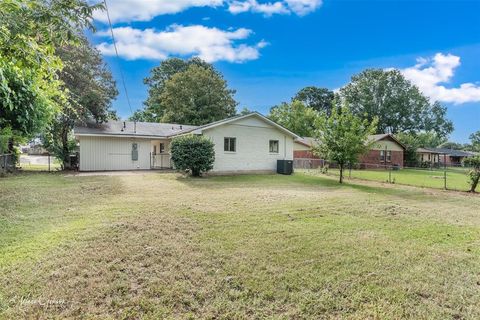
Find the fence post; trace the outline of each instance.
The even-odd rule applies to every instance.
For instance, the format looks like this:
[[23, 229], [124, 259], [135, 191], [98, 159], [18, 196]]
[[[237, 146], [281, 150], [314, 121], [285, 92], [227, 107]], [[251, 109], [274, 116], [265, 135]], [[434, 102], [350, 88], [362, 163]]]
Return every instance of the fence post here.
[[392, 181], [391, 178], [392, 166], [390, 166], [389, 169], [389, 182], [391, 185]]
[[50, 163], [50, 153], [48, 153], [48, 172], [52, 171], [51, 170]]
[[444, 190], [447, 190], [447, 180], [446, 165], [446, 154], [444, 154]]

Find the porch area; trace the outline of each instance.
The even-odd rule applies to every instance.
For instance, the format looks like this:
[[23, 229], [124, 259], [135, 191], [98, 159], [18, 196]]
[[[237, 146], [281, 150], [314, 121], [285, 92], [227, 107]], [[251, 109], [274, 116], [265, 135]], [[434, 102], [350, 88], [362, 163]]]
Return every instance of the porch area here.
[[171, 162], [170, 145], [170, 140], [163, 139], [161, 140], [151, 140], [150, 165], [150, 169], [172, 169], [173, 167]]

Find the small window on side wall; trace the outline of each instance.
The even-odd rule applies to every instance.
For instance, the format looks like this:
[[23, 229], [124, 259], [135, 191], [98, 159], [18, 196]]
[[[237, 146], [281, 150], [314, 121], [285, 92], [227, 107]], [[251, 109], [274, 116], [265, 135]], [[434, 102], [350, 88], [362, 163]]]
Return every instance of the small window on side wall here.
[[224, 151], [229, 152], [236, 152], [236, 138], [232, 137], [225, 137], [224, 140]]
[[387, 151], [387, 162], [391, 162], [391, 151]]
[[380, 161], [383, 161], [381, 162], [385, 161], [385, 152], [386, 151], [382, 150], [380, 152]]
[[269, 143], [269, 152], [272, 153], [279, 153], [279, 141], [277, 140], [270, 140]]

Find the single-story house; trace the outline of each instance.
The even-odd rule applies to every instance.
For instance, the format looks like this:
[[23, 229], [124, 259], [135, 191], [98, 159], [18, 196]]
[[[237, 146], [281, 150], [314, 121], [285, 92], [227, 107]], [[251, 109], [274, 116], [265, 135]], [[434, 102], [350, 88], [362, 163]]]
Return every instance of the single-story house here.
[[368, 168], [386, 168], [393, 166], [403, 167], [404, 163], [404, 154], [407, 147], [404, 145], [391, 134], [377, 134], [368, 136], [368, 141], [373, 143], [368, 152], [360, 157], [359, 160], [361, 167]]
[[449, 149], [445, 148], [422, 148], [417, 150], [417, 152], [420, 156], [425, 155], [425, 151], [429, 152], [429, 153], [438, 155], [438, 161], [439, 165], [454, 166], [462, 166], [463, 160], [466, 158], [475, 156], [475, 153], [466, 151]]
[[416, 150], [417, 156], [417, 158], [421, 165], [422, 164], [428, 164], [431, 166], [439, 166], [441, 161], [440, 159], [442, 154], [440, 152], [433, 150], [429, 148], [419, 148]]
[[[361, 168], [383, 168], [393, 166], [403, 167], [404, 161], [404, 154], [406, 147], [391, 134], [377, 134], [368, 137], [368, 141], [373, 143], [369, 151], [358, 159], [358, 162]], [[303, 138], [295, 140], [294, 146], [294, 162], [296, 165], [301, 167], [309, 160], [316, 163], [320, 158], [312, 154], [312, 147], [315, 142], [314, 138]]]
[[293, 148], [294, 148], [294, 167], [296, 168], [309, 169], [313, 169], [323, 167], [324, 163], [323, 159], [313, 153], [312, 149], [316, 142], [315, 138], [309, 137], [304, 137], [295, 140]]
[[277, 160], [293, 160], [293, 145], [297, 135], [260, 114], [255, 112], [246, 115], [236, 116], [201, 126], [196, 126], [162, 123], [109, 121], [102, 124], [95, 124], [79, 125], [74, 128], [74, 134], [79, 144], [79, 171], [138, 170], [172, 168], [170, 153], [170, 146], [172, 139], [180, 135], [189, 134], [203, 135], [208, 137], [214, 142], [215, 158], [213, 172], [258, 172], [275, 171], [277, 166]]

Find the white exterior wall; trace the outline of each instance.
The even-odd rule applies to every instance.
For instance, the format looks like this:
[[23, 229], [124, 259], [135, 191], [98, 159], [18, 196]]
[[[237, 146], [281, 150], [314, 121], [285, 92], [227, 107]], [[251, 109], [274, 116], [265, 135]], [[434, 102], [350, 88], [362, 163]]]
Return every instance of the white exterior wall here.
[[[215, 145], [215, 160], [213, 172], [263, 171], [275, 171], [277, 166], [277, 159], [293, 160], [293, 137], [279, 130], [261, 119], [250, 117], [209, 129], [201, 132], [206, 136], [211, 138]], [[232, 137], [236, 138], [236, 152], [228, 152], [224, 151], [224, 137]], [[279, 140], [279, 153], [273, 153], [269, 152], [269, 140]]]
[[[93, 171], [116, 170], [127, 170], [150, 169], [150, 160], [151, 144], [150, 139], [145, 139], [121, 137], [107, 137], [85, 136], [80, 136], [78, 139], [80, 143], [80, 171]], [[138, 149], [138, 160], [133, 162], [131, 154], [132, 148], [132, 143], [137, 143]]]

